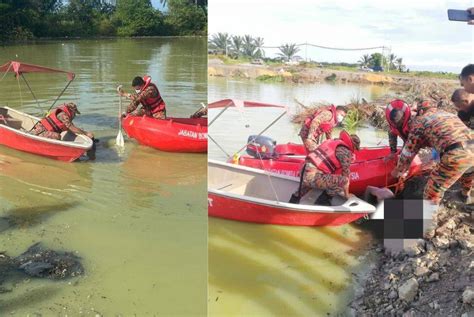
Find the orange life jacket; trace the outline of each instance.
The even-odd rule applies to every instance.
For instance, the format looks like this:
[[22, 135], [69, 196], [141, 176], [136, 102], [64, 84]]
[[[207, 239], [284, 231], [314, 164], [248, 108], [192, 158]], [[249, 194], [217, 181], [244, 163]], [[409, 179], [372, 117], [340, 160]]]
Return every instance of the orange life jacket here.
[[320, 124], [318, 129], [317, 129], [315, 137], [322, 133], [326, 133], [332, 130], [337, 124], [337, 120], [336, 107], [332, 105], [326, 108], [320, 109], [319, 109], [313, 113], [314, 114], [310, 116], [305, 119], [304, 124], [308, 129], [308, 131], [314, 118], [317, 116], [323, 111], [329, 110], [332, 114], [332, 116], [331, 120], [324, 122]]
[[64, 104], [55, 109], [48, 115], [39, 122], [45, 127], [47, 131], [50, 131], [60, 133], [67, 130], [65, 124], [61, 121], [57, 117], [60, 112], [64, 112], [70, 119], [71, 121], [74, 117], [74, 113]]
[[154, 83], [151, 82], [151, 77], [149, 76], [144, 76], [143, 79], [145, 83], [145, 85], [140, 89], [140, 93], [142, 92], [150, 86], [154, 87], [157, 92], [157, 96], [155, 97], [151, 97], [146, 99], [141, 102], [144, 107], [145, 111], [150, 112], [148, 113], [153, 114], [160, 111], [164, 111], [166, 106], [157, 87]]
[[334, 174], [337, 170], [341, 168], [341, 164], [336, 155], [336, 148], [339, 146], [343, 146], [349, 149], [353, 154], [354, 150], [354, 146], [351, 139], [349, 134], [345, 131], [341, 131], [339, 139], [325, 140], [316, 150], [307, 155], [307, 159], [320, 170], [327, 174]]
[[[408, 137], [409, 131], [408, 123], [410, 119], [411, 115], [411, 111], [409, 106], [402, 100], [396, 99], [389, 103], [385, 110], [386, 119], [389, 124], [389, 126], [391, 133], [398, 136], [404, 140], [402, 141], [406, 141]], [[395, 109], [402, 110], [404, 114], [404, 120], [402, 126], [401, 132], [392, 120], [391, 122], [390, 115], [391, 111]]]

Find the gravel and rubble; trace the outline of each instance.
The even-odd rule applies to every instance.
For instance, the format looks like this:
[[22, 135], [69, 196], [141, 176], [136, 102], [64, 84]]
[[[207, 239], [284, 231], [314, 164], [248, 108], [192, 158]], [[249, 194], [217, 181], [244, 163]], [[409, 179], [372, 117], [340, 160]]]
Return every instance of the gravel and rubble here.
[[[425, 235], [424, 239], [420, 239], [409, 249], [396, 254], [391, 254], [378, 245], [373, 246], [378, 255], [374, 269], [366, 277], [365, 282], [350, 305], [352, 315], [359, 316], [474, 316], [474, 217], [472, 213], [472, 205], [456, 202], [456, 188], [449, 191], [445, 196], [444, 204], [440, 206], [434, 216], [434, 222], [432, 227]], [[426, 179], [421, 177], [418, 182], [423, 183]]]

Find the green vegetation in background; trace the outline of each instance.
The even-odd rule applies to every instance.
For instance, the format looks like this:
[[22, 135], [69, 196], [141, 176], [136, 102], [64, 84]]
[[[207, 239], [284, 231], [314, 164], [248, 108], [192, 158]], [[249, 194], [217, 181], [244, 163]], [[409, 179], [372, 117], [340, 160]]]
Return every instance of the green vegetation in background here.
[[256, 79], [263, 82], [271, 83], [284, 82], [285, 80], [285, 78], [283, 76], [279, 75], [271, 76], [273, 75], [260, 75], [262, 76], [258, 76]]
[[4, 0], [0, 5], [0, 42], [49, 37], [82, 37], [105, 36], [162, 36], [207, 35], [207, 0], [202, 1], [188, 0], [173, 0], [161, 1], [167, 7], [167, 11], [162, 12], [153, 8], [150, 0], [120, 0], [114, 1], [92, 0], [71, 0], [67, 1], [55, 0]]

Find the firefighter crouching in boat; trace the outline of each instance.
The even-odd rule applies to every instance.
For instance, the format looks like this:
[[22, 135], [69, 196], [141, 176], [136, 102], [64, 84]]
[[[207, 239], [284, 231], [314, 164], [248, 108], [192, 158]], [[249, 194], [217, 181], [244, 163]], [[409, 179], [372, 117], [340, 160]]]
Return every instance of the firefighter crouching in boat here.
[[418, 113], [413, 119], [408, 137], [399, 157], [397, 166], [392, 172], [392, 176], [397, 177], [404, 176], [408, 170], [411, 162], [422, 147], [433, 147], [440, 155], [440, 161], [431, 173], [424, 191], [423, 199], [428, 200], [437, 205], [441, 202], [445, 191], [448, 189], [459, 179], [462, 188], [459, 195], [462, 200], [466, 201], [468, 197], [474, 181], [474, 173], [466, 173], [474, 164], [474, 137], [471, 132], [456, 115], [438, 109], [429, 102], [423, 102], [418, 108]]
[[35, 135], [52, 139], [61, 140], [61, 132], [65, 131], [69, 131], [75, 134], [82, 134], [94, 140], [94, 135], [90, 132], [85, 131], [75, 126], [72, 122], [76, 114], [80, 114], [76, 104], [72, 103], [66, 103], [52, 110], [49, 115], [44, 118], [38, 123], [35, 126], [31, 133]]
[[410, 106], [404, 101], [399, 99], [395, 99], [388, 104], [385, 110], [386, 119], [389, 125], [388, 137], [391, 154], [386, 158], [389, 160], [395, 158], [397, 150], [397, 137], [399, 137], [403, 140], [404, 144], [407, 140], [412, 117], [411, 112]]
[[310, 116], [306, 118], [300, 131], [299, 134], [308, 153], [315, 150], [322, 141], [323, 133], [326, 137], [326, 140], [331, 139], [332, 129], [343, 120], [347, 113], [347, 108], [344, 106], [336, 106], [332, 105], [330, 106], [321, 108], [317, 110]]
[[[354, 155], [354, 151], [360, 149], [360, 138], [356, 135], [350, 135], [345, 131], [341, 131], [339, 138], [325, 141], [315, 150], [309, 154], [306, 159], [306, 163], [301, 171], [300, 188], [291, 196], [290, 203], [298, 203], [303, 196], [313, 188], [319, 189], [323, 191], [314, 204], [321, 205], [330, 205], [331, 198], [338, 195], [349, 199], [350, 166]], [[339, 170], [342, 171], [340, 175], [334, 173]]]
[[[135, 116], [142, 116], [144, 115], [158, 119], [166, 119], [166, 105], [156, 85], [150, 81], [152, 77], [148, 76], [141, 77], [137, 76], [132, 80], [132, 85], [136, 93], [134, 94], [125, 93], [121, 90], [119, 90], [119, 94], [132, 100], [127, 108], [126, 113]], [[138, 109], [138, 108], [141, 103], [142, 107]]]

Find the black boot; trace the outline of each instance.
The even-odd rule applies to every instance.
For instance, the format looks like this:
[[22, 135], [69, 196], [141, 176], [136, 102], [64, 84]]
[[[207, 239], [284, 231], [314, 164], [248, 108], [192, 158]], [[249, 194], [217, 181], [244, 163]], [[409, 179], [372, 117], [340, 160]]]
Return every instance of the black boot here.
[[331, 200], [333, 198], [329, 195], [328, 195], [326, 191], [323, 191], [320, 196], [319, 195], [315, 202], [315, 205], [327, 206], [331, 206]]
[[298, 204], [299, 204], [301, 198], [297, 196], [294, 194], [292, 194], [291, 199], [290, 197], [289, 203]]

